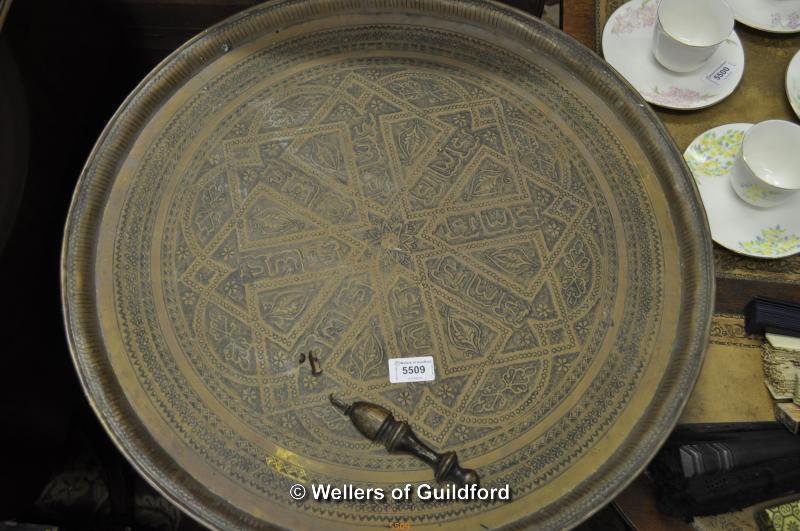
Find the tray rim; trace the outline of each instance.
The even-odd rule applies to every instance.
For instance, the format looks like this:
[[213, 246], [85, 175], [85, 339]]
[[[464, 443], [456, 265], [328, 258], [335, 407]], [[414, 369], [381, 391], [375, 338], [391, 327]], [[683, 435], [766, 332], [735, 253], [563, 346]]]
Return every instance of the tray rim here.
[[[275, 0], [245, 10], [199, 33], [165, 58], [132, 90], [108, 122], [89, 155], [76, 184], [65, 223], [60, 266], [61, 298], [65, 332], [73, 362], [87, 400], [114, 444], [151, 486], [199, 523], [219, 528], [275, 526], [244, 512], [208, 490], [182, 469], [147, 431], [128, 402], [108, 362], [101, 336], [93, 290], [96, 239], [106, 196], [129, 147], [158, 106], [198, 70], [226, 53], [228, 44], [247, 38], [253, 28], [262, 31], [269, 26], [263, 22], [274, 12], [290, 21], [303, 14], [316, 15], [349, 9], [408, 9], [430, 15], [458, 16], [513, 37], [520, 43], [535, 46], [581, 76], [583, 83], [594, 81], [601, 97], [616, 104], [622, 120], [637, 133], [641, 144], [662, 148], [647, 154], [670, 206], [678, 236], [677, 251], [686, 283], [678, 323], [678, 339], [670, 357], [670, 376], [662, 379], [653, 395], [667, 399], [650, 404], [631, 434], [604, 464], [602, 468], [612, 467], [611, 474], [596, 481], [600, 486], [586, 487], [593, 475], [580, 485], [589, 492], [566, 495], [537, 514], [513, 523], [512, 527], [559, 527], [579, 525], [611, 500], [640, 474], [673, 430], [696, 382], [707, 349], [713, 311], [715, 287], [712, 242], [705, 212], [694, 180], [666, 127], [633, 87], [596, 54], [566, 34], [515, 8], [490, 0]], [[621, 449], [637, 449], [635, 457], [620, 458]], [[576, 515], [565, 519], [565, 507]]]

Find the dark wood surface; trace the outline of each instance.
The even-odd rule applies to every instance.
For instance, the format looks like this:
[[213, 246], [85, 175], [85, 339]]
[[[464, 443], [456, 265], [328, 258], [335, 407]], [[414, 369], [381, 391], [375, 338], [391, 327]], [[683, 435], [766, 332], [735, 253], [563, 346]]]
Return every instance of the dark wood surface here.
[[562, 24], [562, 30], [589, 48], [594, 48], [595, 34], [595, 5], [594, 0], [563, 0]]
[[645, 531], [689, 531], [693, 529], [690, 525], [676, 517], [665, 515], [658, 510], [651, 484], [645, 476], [641, 475], [621, 494], [616, 498], [612, 505], [618, 510], [627, 524], [635, 529]]
[[716, 278], [717, 285], [715, 307], [715, 311], [719, 313], [731, 313], [742, 314], [747, 303], [756, 295], [780, 299], [800, 302], [800, 284], [794, 283], [783, 283], [753, 280], [722, 278]]

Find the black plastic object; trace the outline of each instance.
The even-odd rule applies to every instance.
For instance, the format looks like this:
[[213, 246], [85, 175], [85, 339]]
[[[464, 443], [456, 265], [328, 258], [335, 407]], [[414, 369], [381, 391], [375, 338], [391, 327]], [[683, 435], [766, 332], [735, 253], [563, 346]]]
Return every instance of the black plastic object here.
[[792, 302], [784, 301], [762, 297], [754, 297], [745, 309], [745, 329], [748, 334], [754, 334], [773, 333], [800, 337], [800, 304]]

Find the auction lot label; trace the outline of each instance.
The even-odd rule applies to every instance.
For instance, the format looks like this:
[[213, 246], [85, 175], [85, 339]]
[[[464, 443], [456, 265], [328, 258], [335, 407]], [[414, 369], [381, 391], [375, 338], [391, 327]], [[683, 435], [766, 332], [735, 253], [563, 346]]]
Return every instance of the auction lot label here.
[[432, 356], [424, 356], [422, 357], [394, 358], [388, 359], [389, 369], [389, 375], [390, 383], [402, 383], [426, 381], [431, 381], [435, 380], [435, 376], [434, 361]]

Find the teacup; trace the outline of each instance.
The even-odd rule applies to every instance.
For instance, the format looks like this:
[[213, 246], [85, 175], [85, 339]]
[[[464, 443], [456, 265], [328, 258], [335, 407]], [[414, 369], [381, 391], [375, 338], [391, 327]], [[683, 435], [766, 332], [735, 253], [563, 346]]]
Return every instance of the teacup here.
[[751, 126], [745, 133], [731, 176], [731, 185], [738, 196], [746, 202], [759, 207], [771, 207], [783, 203], [800, 190], [800, 126], [788, 121], [778, 120], [768, 120]]
[[734, 19], [732, 10], [724, 0], [661, 0], [658, 6], [653, 41], [653, 53], [658, 62], [666, 68], [676, 72], [691, 72], [701, 67], [714, 53], [722, 42], [726, 40], [733, 31]]

